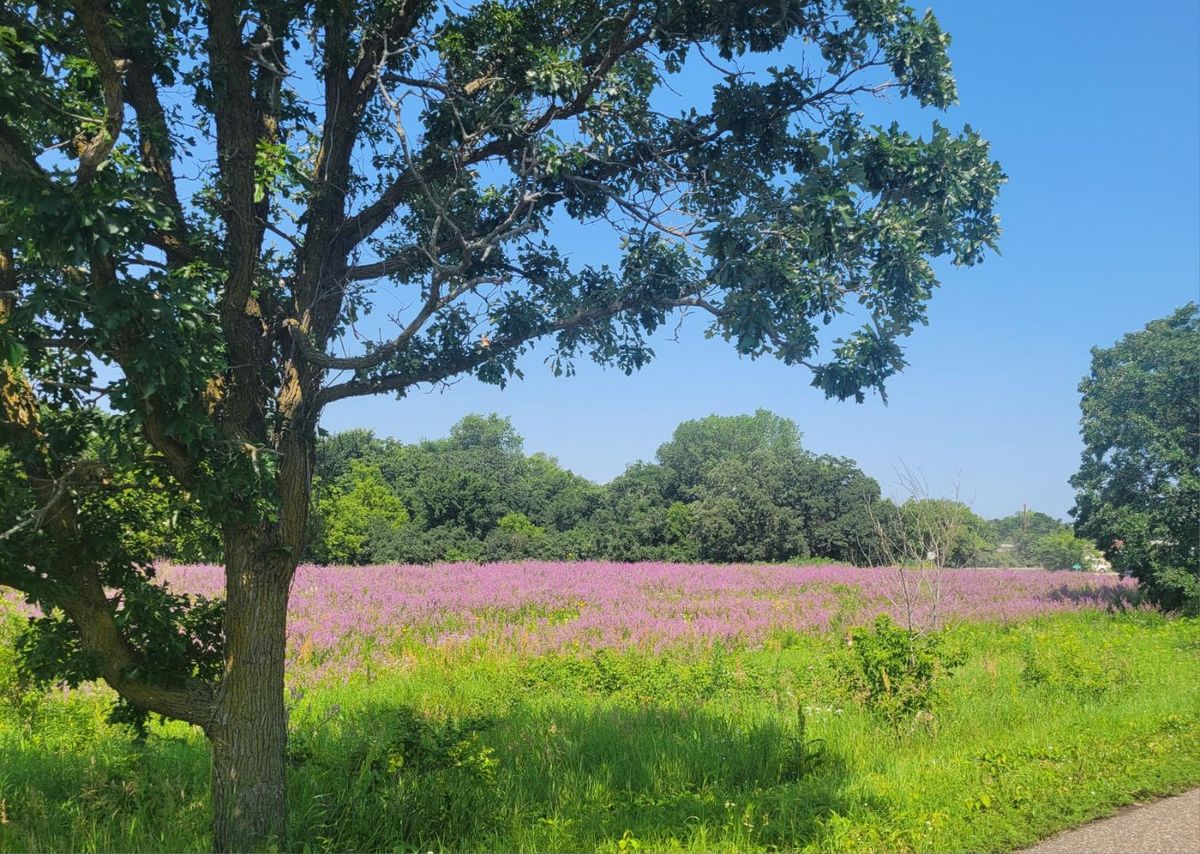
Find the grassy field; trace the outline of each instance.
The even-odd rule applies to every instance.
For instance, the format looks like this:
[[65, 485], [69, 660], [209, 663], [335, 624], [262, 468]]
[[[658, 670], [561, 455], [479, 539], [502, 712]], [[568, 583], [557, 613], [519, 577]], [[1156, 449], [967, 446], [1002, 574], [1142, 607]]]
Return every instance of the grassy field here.
[[[1146, 795], [1171, 793], [1200, 783], [1200, 621], [1172, 620], [1139, 609], [1116, 613], [1086, 608], [1018, 619], [961, 621], [943, 634], [928, 712], [891, 716], [862, 688], [860, 649], [848, 646], [846, 626], [788, 631], [776, 626], [755, 641], [723, 638], [704, 644], [529, 648], [492, 642], [404, 643], [385, 656], [355, 646], [359, 659], [331, 671], [318, 660], [307, 663], [322, 679], [296, 679], [288, 695], [292, 738], [290, 850], [404, 850], [639, 851], [648, 850], [1007, 851]], [[204, 850], [208, 849], [207, 754], [202, 738], [180, 724], [156, 725], [144, 743], [104, 719], [110, 697], [102, 690], [24, 694], [11, 679], [10, 653], [0, 637], [0, 850]], [[868, 607], [849, 622], [867, 621]]]

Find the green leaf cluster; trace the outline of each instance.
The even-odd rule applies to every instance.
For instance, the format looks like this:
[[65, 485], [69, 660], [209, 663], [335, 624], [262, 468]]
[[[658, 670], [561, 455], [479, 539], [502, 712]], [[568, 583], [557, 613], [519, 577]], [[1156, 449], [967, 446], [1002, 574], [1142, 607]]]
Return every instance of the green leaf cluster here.
[[1151, 598], [1165, 607], [1200, 614], [1200, 537], [1196, 528], [1200, 513], [1200, 429], [1200, 307], [1192, 303], [1127, 335], [1109, 348], [1093, 348], [1091, 371], [1081, 382], [1081, 429], [1084, 446], [1080, 467], [1070, 483], [1076, 488], [1075, 532], [1098, 543], [1115, 569], [1133, 575]]
[[317, 493], [309, 556], [320, 562], [364, 563], [402, 561], [608, 558], [622, 560], [784, 561], [820, 557], [864, 564], [875, 554], [868, 504], [880, 501], [879, 485], [848, 460], [802, 451], [796, 424], [762, 409], [753, 415], [707, 418], [683, 423], [659, 450], [657, 463], [636, 463], [609, 484], [600, 486], [564, 469], [544, 454], [524, 455], [522, 441], [506, 418], [470, 415], [452, 427], [449, 437], [406, 446], [359, 429], [324, 438], [318, 448]]

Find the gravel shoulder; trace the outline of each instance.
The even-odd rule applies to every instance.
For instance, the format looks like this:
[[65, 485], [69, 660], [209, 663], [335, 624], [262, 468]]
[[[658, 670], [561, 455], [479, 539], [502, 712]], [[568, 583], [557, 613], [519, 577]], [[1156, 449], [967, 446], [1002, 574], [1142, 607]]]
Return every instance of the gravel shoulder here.
[[1019, 854], [1200, 854], [1200, 788], [1183, 794], [1125, 808], [1113, 816], [1095, 821], [1076, 829], [1062, 832]]

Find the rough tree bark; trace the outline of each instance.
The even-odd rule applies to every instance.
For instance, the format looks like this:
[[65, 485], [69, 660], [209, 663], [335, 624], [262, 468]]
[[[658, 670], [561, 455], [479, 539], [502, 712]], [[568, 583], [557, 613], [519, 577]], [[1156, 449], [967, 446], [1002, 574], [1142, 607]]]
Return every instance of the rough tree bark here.
[[260, 553], [261, 538], [252, 530], [238, 529], [226, 535], [226, 573], [227, 581], [225, 675], [217, 695], [211, 723], [205, 729], [212, 746], [212, 784], [214, 849], [218, 851], [248, 851], [285, 838], [287, 823], [286, 782], [286, 754], [287, 724], [283, 700], [287, 605], [290, 583], [296, 564], [290, 559], [268, 559]]
[[[309, 506], [309, 490], [315, 451], [313, 413], [305, 404], [304, 384], [296, 372], [288, 370], [280, 399], [286, 426], [279, 439], [279, 466], [276, 480], [280, 511], [278, 522], [226, 528], [224, 539], [226, 590], [224, 673], [214, 700], [212, 717], [204, 728], [212, 746], [213, 842], [215, 851], [252, 851], [286, 841], [287, 819], [286, 755], [287, 723], [284, 702], [287, 608], [291, 584], [303, 546]], [[306, 379], [313, 385], [320, 381], [318, 372]]]

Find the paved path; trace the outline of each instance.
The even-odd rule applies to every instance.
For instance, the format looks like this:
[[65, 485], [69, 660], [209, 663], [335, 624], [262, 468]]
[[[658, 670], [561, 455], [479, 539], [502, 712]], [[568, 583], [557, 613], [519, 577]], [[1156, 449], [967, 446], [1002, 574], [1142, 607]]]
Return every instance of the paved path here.
[[1200, 788], [1184, 794], [1155, 801], [1147, 804], [1130, 806], [1111, 817], [1094, 821], [1080, 828], [1064, 832], [1027, 850], [1022, 854], [1200, 854]]

